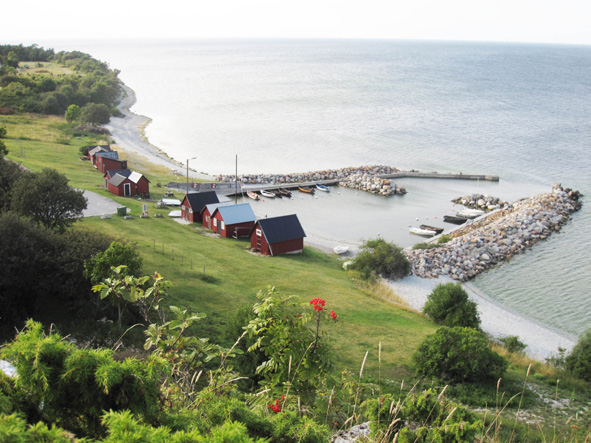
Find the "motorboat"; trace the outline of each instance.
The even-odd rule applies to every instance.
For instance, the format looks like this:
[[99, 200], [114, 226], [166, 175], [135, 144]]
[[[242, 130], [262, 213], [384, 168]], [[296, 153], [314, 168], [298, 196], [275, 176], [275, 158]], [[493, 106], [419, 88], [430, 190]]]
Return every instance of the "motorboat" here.
[[443, 216], [444, 222], [451, 223], [459, 225], [464, 223], [468, 220], [467, 219], [466, 217], [455, 216], [451, 215], [445, 215]]
[[260, 196], [254, 192], [252, 191], [247, 191], [247, 196], [252, 199], [255, 200], [259, 200], [260, 198]]
[[316, 183], [316, 189], [317, 189], [324, 192], [330, 192], [330, 188], [325, 185], [318, 183]]

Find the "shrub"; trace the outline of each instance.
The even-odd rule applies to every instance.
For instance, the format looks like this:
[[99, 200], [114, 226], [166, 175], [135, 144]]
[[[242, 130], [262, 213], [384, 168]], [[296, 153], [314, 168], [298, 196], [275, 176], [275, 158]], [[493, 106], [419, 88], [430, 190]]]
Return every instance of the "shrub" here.
[[455, 327], [451, 328], [443, 326], [433, 334], [426, 337], [412, 357], [412, 361], [419, 375], [439, 378], [453, 382], [477, 381], [493, 377], [498, 378], [503, 374], [508, 365], [507, 361], [489, 348], [487, 340], [483, 333], [474, 329], [465, 327]]
[[383, 238], [366, 241], [361, 247], [362, 251], [352, 263], [351, 269], [359, 271], [363, 278], [368, 279], [377, 274], [387, 278], [396, 279], [404, 277], [410, 273], [411, 266], [409, 261], [402, 249], [391, 243], [387, 243]]
[[576, 377], [591, 382], [591, 329], [583, 334], [569, 355], [566, 357], [565, 364], [566, 371]]
[[520, 341], [518, 336], [507, 336], [499, 338], [499, 340], [503, 345], [509, 352], [518, 353], [523, 353], [527, 345]]
[[436, 323], [451, 327], [460, 326], [464, 327], [479, 328], [480, 322], [476, 303], [468, 300], [468, 294], [463, 289], [459, 283], [449, 283], [438, 285], [429, 296], [422, 311], [436, 322]]

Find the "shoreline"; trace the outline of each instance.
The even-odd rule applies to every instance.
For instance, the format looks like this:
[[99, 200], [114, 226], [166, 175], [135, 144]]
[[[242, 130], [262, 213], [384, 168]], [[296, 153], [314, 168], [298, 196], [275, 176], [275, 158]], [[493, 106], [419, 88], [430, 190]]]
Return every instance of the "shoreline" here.
[[[481, 293], [469, 283], [461, 284], [469, 295], [470, 299], [477, 302], [482, 321], [482, 329], [495, 337], [517, 335], [527, 346], [525, 353], [534, 358], [542, 360], [557, 352], [559, 346], [570, 350], [576, 343], [576, 338], [551, 328], [499, 304]], [[152, 120], [148, 117], [134, 113], [131, 108], [136, 102], [135, 92], [130, 87], [122, 85], [126, 93], [118, 107], [123, 114], [123, 118], [114, 117], [105, 127], [111, 132], [111, 138], [115, 140], [117, 147], [124, 151], [134, 152], [145, 157], [149, 162], [176, 170], [186, 168], [182, 163], [169, 157], [146, 138], [144, 129]], [[428, 279], [412, 276], [395, 282], [387, 280], [387, 283], [399, 297], [405, 300], [408, 305], [419, 311], [436, 285], [445, 282], [446, 278]], [[348, 245], [350, 249], [346, 255], [339, 257], [345, 260], [353, 258], [359, 251], [359, 245], [351, 242], [340, 242], [308, 233], [306, 244], [326, 253], [334, 254], [333, 247], [339, 244]], [[206, 180], [214, 180], [213, 176], [189, 169], [189, 177]]]

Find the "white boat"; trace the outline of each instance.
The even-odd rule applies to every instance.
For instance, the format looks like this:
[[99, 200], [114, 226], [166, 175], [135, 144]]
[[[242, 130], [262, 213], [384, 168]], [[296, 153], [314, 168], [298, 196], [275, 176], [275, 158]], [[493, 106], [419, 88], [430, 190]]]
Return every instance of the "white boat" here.
[[259, 195], [252, 191], [247, 191], [247, 196], [250, 198], [254, 200], [258, 200], [260, 199]]
[[317, 184], [315, 185], [318, 190], [326, 192], [330, 192], [330, 188], [325, 185], [319, 183], [315, 183]]
[[456, 216], [461, 217], [468, 219], [473, 219], [478, 217], [484, 214], [485, 212], [481, 210], [476, 210], [472, 209], [464, 208], [456, 214]]
[[260, 192], [262, 196], [269, 198], [275, 198], [276, 196], [276, 194], [272, 192], [264, 190], [261, 190]]
[[409, 229], [410, 233], [422, 236], [430, 237], [435, 235], [436, 231], [429, 230], [413, 227], [409, 227]]
[[347, 245], [338, 245], [334, 247], [333, 250], [336, 254], [341, 255], [345, 253], [349, 250], [349, 246]]

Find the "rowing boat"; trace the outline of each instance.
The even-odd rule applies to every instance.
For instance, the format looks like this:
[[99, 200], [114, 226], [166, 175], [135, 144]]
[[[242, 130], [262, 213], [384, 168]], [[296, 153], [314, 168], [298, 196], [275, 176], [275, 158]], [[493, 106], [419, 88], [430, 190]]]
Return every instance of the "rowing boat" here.
[[429, 230], [414, 227], [410, 226], [409, 229], [410, 233], [417, 235], [428, 237], [433, 237], [436, 233], [435, 231]]
[[330, 192], [330, 188], [325, 185], [319, 183], [315, 183], [317, 184], [315, 185], [318, 190], [325, 192]]
[[300, 192], [311, 194], [314, 194], [314, 188], [306, 187], [299, 186], [298, 188]]
[[252, 191], [247, 191], [247, 196], [250, 198], [254, 200], [258, 200], [260, 199], [259, 195]]
[[276, 194], [272, 192], [265, 190], [261, 190], [260, 192], [262, 196], [269, 198], [275, 198], [276, 196]]

